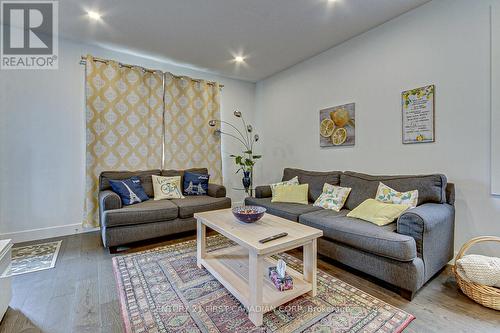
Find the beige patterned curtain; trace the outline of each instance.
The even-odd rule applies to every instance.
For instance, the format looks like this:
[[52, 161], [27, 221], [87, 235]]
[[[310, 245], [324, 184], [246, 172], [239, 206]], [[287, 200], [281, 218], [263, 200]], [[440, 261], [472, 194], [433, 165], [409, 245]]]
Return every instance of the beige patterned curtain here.
[[208, 124], [211, 119], [220, 120], [220, 84], [194, 80], [186, 77], [176, 77], [169, 73], [165, 73], [165, 113], [164, 117], [165, 125], [164, 152], [164, 169], [182, 169], [194, 167], [208, 167], [211, 183], [222, 184], [222, 171], [220, 135], [214, 134], [214, 130]]
[[87, 138], [86, 155], [86, 192], [84, 222], [84, 226], [98, 226], [98, 178], [100, 173], [105, 170], [126, 170], [159, 169], [162, 163], [163, 118], [163, 72], [151, 72], [139, 67], [124, 67], [113, 61], [101, 62], [88, 55], [86, 62], [86, 134]]

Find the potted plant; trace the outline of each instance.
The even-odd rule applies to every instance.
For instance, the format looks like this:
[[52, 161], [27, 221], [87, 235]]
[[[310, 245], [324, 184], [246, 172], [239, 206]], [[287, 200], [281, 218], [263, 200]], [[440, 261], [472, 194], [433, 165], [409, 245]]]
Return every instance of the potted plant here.
[[253, 134], [253, 128], [251, 124], [247, 125], [240, 111], [235, 110], [233, 114], [236, 118], [241, 118], [243, 124], [244, 130], [242, 131], [232, 124], [228, 122], [219, 120], [210, 120], [208, 125], [215, 127], [219, 123], [223, 123], [229, 126], [237, 132], [235, 133], [224, 132], [219, 128], [215, 132], [219, 134], [223, 134], [232, 137], [240, 142], [244, 148], [243, 154], [231, 154], [230, 157], [234, 158], [234, 161], [238, 169], [237, 169], [236, 173], [242, 172], [243, 174], [242, 184], [246, 192], [249, 196], [253, 196], [253, 169], [256, 161], [263, 156], [254, 154], [253, 147], [255, 143], [259, 140], [259, 134]]

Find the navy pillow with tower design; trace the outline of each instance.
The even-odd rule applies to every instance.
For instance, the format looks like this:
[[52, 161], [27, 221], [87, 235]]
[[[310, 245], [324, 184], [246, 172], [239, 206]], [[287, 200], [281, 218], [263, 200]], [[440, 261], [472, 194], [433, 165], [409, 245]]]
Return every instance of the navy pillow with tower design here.
[[206, 195], [208, 191], [208, 187], [209, 175], [207, 174], [200, 174], [188, 172], [184, 172], [184, 178], [183, 187], [184, 195]]
[[145, 192], [140, 180], [139, 177], [135, 176], [130, 178], [121, 180], [109, 180], [112, 190], [119, 195], [124, 205], [130, 205], [141, 202], [149, 200], [148, 196]]

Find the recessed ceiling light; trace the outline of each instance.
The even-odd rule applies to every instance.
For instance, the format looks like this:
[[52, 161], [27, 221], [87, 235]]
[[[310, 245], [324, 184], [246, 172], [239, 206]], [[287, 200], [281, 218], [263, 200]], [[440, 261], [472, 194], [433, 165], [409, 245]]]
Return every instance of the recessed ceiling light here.
[[90, 16], [88, 17], [94, 20], [100, 20], [101, 18], [101, 14], [97, 13], [99, 12], [91, 11], [87, 11], [87, 15]]
[[235, 55], [234, 60], [236, 63], [240, 63], [244, 62], [245, 58], [242, 56], [236, 56]]

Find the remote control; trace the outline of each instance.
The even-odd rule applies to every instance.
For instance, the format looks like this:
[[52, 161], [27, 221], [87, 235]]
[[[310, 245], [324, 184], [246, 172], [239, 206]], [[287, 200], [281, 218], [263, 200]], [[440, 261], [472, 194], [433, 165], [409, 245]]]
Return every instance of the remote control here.
[[277, 239], [284, 237], [286, 237], [288, 234], [285, 232], [272, 236], [259, 240], [260, 243], [264, 243]]

